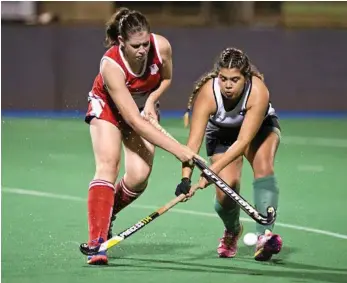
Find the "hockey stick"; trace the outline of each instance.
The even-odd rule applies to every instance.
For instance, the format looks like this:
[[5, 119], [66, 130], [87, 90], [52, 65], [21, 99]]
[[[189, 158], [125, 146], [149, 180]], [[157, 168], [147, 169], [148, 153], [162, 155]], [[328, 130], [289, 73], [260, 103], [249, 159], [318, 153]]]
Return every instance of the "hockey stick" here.
[[[114, 236], [110, 239], [104, 242], [99, 246], [94, 247], [90, 247], [87, 243], [82, 243], [80, 246], [80, 251], [85, 255], [94, 255], [100, 252], [106, 251], [110, 248], [118, 244], [138, 231], [166, 212], [173, 207], [186, 198], [186, 195], [182, 194], [177, 197], [154, 212], [148, 216], [144, 218], [132, 226], [118, 234]], [[159, 125], [153, 117], [149, 118], [151, 124], [161, 131], [161, 127], [160, 128], [156, 127]], [[176, 141], [175, 139], [166, 132], [165, 135]]]
[[[267, 209], [267, 216], [263, 215], [260, 213], [250, 204], [227, 184], [216, 174], [211, 170], [208, 167], [205, 163], [198, 159], [194, 158], [194, 164], [202, 171], [205, 178], [209, 181], [213, 183], [221, 190], [238, 204], [245, 213], [258, 223], [262, 225], [271, 225], [276, 219], [277, 214], [275, 208], [270, 206]], [[168, 133], [156, 120], [149, 116], [149, 122], [157, 129], [167, 136], [176, 141], [178, 141]]]
[[183, 193], [181, 195], [172, 200], [151, 214], [141, 220], [132, 226], [118, 234], [114, 236], [110, 239], [106, 241], [99, 246], [95, 247], [89, 247], [87, 243], [80, 244], [80, 251], [85, 255], [94, 255], [100, 252], [105, 251], [114, 246], [119, 244], [119, 243], [132, 235], [138, 231], [166, 212], [177, 204], [185, 199], [186, 197]]
[[[270, 225], [276, 220], [276, 210], [272, 207], [268, 207], [266, 217], [261, 214], [251, 205], [237, 193], [233, 190], [220, 178], [212, 171], [207, 166], [205, 163], [198, 159], [194, 158], [195, 165], [203, 172], [207, 179], [216, 185], [227, 195], [240, 205], [241, 208], [253, 219], [257, 222], [263, 225]], [[94, 255], [100, 252], [105, 251], [118, 244], [138, 231], [177, 204], [187, 197], [183, 194], [180, 195], [168, 203], [134, 225], [113, 237], [99, 246], [95, 247], [89, 247], [87, 243], [81, 244], [80, 249], [81, 252], [86, 255]], [[164, 134], [177, 142], [177, 140], [158, 124], [156, 120], [150, 117], [149, 122], [156, 128]]]

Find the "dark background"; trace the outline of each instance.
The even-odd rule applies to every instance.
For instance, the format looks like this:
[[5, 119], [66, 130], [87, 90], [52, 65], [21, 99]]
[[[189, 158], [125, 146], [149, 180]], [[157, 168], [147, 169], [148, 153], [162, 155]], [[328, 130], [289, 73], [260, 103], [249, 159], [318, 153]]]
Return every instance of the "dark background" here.
[[[174, 73], [173, 82], [169, 90], [161, 99], [161, 105], [163, 110], [184, 110], [195, 81], [211, 69], [216, 58], [225, 47], [232, 46], [242, 49], [248, 54], [251, 60], [264, 75], [271, 94], [271, 99], [277, 111], [313, 111], [338, 112], [347, 110], [347, 17], [347, 4], [321, 2], [192, 2], [120, 2], [85, 2], [43, 2], [32, 2], [25, 20], [19, 21], [17, 16], [11, 21], [9, 17], [3, 20], [6, 2], [2, 2], [1, 55], [2, 110], [74, 110], [85, 111], [87, 104], [87, 95], [98, 72], [100, 59], [105, 51], [103, 44], [105, 20], [121, 6], [125, 6], [142, 11], [148, 18], [152, 26], [152, 31], [166, 37], [172, 45]], [[54, 16], [48, 23], [42, 15]]]
[[[347, 30], [297, 30], [289, 31], [278, 29], [264, 29], [222, 28], [218, 29], [196, 28], [189, 29], [177, 28], [154, 29], [154, 31], [168, 38], [173, 47], [174, 77], [171, 88], [162, 98], [162, 108], [173, 110], [184, 109], [195, 80], [212, 67], [214, 61], [222, 49], [228, 46], [234, 46], [245, 50], [255, 65], [265, 74], [265, 78], [271, 93], [271, 98], [277, 110], [311, 110], [334, 111], [347, 110], [347, 60], [345, 56], [347, 48]], [[88, 92], [98, 71], [99, 61], [105, 50], [103, 46], [104, 32], [103, 27], [68, 27], [54, 26], [36, 27], [2, 26], [2, 108], [6, 110], [25, 110], [29, 109], [46, 110], [85, 110]]]

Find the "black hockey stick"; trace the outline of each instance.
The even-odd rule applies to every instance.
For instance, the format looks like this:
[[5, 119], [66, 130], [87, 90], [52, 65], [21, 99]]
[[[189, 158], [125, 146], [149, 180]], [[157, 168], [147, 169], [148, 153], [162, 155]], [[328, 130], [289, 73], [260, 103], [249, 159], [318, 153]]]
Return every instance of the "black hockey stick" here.
[[241, 196], [236, 192], [227, 184], [216, 174], [208, 168], [206, 164], [201, 161], [197, 159], [193, 159], [195, 164], [203, 173], [203, 176], [209, 181], [213, 183], [221, 190], [238, 204], [241, 208], [247, 214], [258, 223], [264, 225], [271, 225], [276, 219], [276, 211], [274, 207], [269, 206], [267, 209], [267, 216], [261, 214], [250, 204]]
[[[270, 206], [267, 209], [267, 215], [263, 215], [260, 213], [250, 204], [219, 177], [219, 176], [209, 169], [207, 165], [202, 161], [194, 157], [194, 164], [202, 171], [204, 175], [209, 181], [213, 183], [221, 190], [238, 204], [245, 213], [258, 223], [262, 225], [271, 225], [276, 219], [277, 214], [275, 208]], [[164, 134], [174, 140], [177, 141], [174, 137], [169, 134], [156, 120], [150, 117], [149, 122], [156, 128]]]

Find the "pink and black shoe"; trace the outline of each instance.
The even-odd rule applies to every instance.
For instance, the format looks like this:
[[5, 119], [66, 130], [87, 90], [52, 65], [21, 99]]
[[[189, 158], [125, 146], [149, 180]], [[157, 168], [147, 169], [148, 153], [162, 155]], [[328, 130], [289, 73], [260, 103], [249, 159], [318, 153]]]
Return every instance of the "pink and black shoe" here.
[[281, 237], [277, 234], [273, 234], [270, 230], [266, 230], [264, 234], [260, 235], [259, 235], [256, 247], [256, 251], [254, 257], [256, 261], [267, 261], [271, 259], [273, 254], [277, 254], [281, 251], [282, 245], [282, 241]]
[[220, 243], [217, 249], [217, 252], [220, 258], [232, 258], [236, 256], [238, 247], [237, 243], [242, 234], [243, 230], [243, 226], [241, 224], [239, 233], [235, 236], [232, 232], [228, 232], [226, 229], [223, 236], [220, 240]]

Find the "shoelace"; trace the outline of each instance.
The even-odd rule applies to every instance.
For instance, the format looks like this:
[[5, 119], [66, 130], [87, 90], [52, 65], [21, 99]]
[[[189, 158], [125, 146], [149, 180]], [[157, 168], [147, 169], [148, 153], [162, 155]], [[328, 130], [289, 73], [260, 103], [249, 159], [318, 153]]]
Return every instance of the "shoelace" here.
[[223, 237], [223, 238], [220, 239], [222, 243], [226, 245], [228, 247], [229, 247], [236, 243], [237, 237], [235, 236], [231, 233], [225, 233]]
[[257, 248], [263, 247], [268, 240], [272, 237], [272, 233], [271, 235], [261, 235], [258, 239]]

